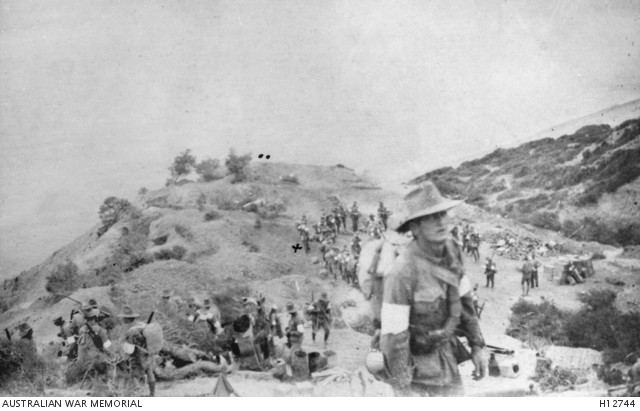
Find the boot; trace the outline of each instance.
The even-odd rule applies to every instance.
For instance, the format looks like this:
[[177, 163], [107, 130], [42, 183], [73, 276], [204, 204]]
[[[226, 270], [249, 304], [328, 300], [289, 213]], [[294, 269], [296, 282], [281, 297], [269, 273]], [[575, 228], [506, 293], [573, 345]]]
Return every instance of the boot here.
[[152, 397], [156, 396], [155, 395], [155, 382], [149, 382], [149, 388], [150, 392], [149, 396]]

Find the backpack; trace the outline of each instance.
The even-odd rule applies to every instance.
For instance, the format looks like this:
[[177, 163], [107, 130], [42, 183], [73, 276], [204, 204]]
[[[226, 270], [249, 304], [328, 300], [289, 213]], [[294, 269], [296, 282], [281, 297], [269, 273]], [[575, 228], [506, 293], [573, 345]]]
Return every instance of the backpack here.
[[380, 320], [380, 315], [382, 306], [383, 294], [384, 278], [391, 268], [395, 260], [399, 254], [399, 246], [382, 239], [369, 242], [362, 247], [358, 260], [357, 269], [357, 277], [360, 288], [366, 300], [370, 301], [373, 316], [374, 320]]
[[164, 344], [163, 332], [161, 326], [157, 323], [152, 323], [148, 324], [140, 324], [133, 327], [127, 332], [127, 340], [134, 345], [140, 346], [152, 354], [158, 354], [162, 348]]

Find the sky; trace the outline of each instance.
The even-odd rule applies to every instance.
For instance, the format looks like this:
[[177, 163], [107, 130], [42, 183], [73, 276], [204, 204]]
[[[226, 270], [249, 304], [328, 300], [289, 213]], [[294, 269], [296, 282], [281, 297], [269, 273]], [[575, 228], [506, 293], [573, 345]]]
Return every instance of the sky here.
[[270, 154], [270, 161], [331, 165], [341, 163], [384, 181], [397, 183], [432, 169], [485, 154], [555, 125], [640, 97], [640, 2], [632, 0], [479, 1], [275, 0], [136, 0], [0, 0], [0, 276], [14, 275], [36, 263], [98, 222], [97, 207], [110, 195], [133, 198], [140, 187], [160, 188], [169, 175], [167, 168], [178, 153], [189, 147], [198, 158], [224, 158], [232, 147], [241, 153]]

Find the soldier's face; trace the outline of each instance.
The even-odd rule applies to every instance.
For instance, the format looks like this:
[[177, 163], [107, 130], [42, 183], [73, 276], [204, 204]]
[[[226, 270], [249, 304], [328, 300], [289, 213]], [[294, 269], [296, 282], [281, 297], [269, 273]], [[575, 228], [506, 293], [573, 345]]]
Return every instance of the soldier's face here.
[[421, 218], [413, 224], [412, 229], [413, 234], [418, 238], [421, 238], [426, 241], [439, 243], [447, 240], [449, 232], [448, 233], [449, 218], [446, 211], [426, 216]]

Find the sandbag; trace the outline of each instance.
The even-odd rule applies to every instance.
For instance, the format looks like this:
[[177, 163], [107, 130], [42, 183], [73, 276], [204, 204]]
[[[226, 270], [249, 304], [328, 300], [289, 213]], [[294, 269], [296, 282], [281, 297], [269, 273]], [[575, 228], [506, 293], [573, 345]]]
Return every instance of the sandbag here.
[[162, 327], [157, 323], [152, 323], [147, 325], [146, 325], [142, 331], [143, 336], [145, 337], [146, 343], [146, 349], [152, 354], [158, 354], [163, 347], [164, 343]]

